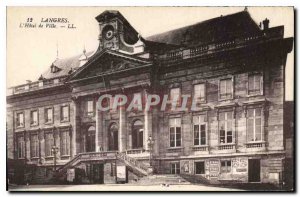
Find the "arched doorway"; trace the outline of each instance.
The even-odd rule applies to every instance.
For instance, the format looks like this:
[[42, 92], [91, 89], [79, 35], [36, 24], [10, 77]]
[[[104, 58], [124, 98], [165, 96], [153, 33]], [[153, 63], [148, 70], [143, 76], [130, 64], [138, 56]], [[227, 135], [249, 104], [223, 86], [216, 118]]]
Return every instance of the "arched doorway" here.
[[134, 149], [138, 149], [143, 148], [143, 146], [144, 130], [142, 121], [138, 120], [134, 121], [134, 122], [132, 126], [132, 148]]
[[118, 127], [116, 123], [112, 123], [109, 128], [108, 135], [108, 142], [109, 140], [108, 149], [111, 151], [117, 151], [118, 149]]
[[95, 128], [94, 126], [90, 126], [87, 131], [86, 136], [86, 152], [95, 152]]

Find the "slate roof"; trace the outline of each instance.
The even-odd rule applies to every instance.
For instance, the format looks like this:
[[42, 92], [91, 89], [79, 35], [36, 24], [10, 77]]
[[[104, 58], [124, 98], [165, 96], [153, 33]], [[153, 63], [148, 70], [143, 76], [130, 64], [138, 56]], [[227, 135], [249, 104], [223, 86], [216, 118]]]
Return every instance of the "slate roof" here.
[[261, 31], [258, 25], [256, 24], [247, 11], [244, 11], [236, 13], [211, 19], [188, 26], [158, 34], [147, 37], [146, 40], [177, 45], [187, 45], [191, 46], [196, 45], [200, 45], [206, 43], [218, 42], [231, 40], [237, 37], [251, 35], [260, 33]]
[[[49, 67], [43, 74], [42, 72], [43, 77], [47, 79], [64, 76], [68, 75], [68, 73], [71, 69], [72, 68], [73, 70], [78, 68], [80, 64], [79, 58], [83, 55], [81, 54], [68, 58], [55, 60], [52, 64], [60, 69], [60, 71], [53, 73], [51, 71], [51, 65], [49, 65]], [[93, 54], [92, 50], [91, 52], [87, 52], [86, 54], [88, 57], [92, 55]]]
[[[186, 45], [190, 46], [213, 42], [217, 42], [225, 40], [230, 40], [236, 37], [251, 35], [260, 33], [261, 31], [257, 24], [253, 20], [250, 15], [247, 11], [243, 11], [233, 14], [219, 17], [208, 20], [188, 26], [173, 30], [163, 33], [154, 35], [146, 38], [142, 38], [147, 50], [157, 52], [172, 49], [182, 45]], [[58, 59], [53, 62], [54, 65], [58, 67], [60, 71], [55, 73], [51, 73], [50, 64], [48, 70], [42, 74], [44, 78], [48, 79], [62, 76], [66, 76], [72, 67], [73, 70], [78, 68], [80, 63], [79, 58], [83, 55], [82, 54], [64, 59]], [[115, 15], [122, 16], [119, 12], [107, 11], [113, 16]], [[96, 17], [97, 21], [105, 14], [103, 13]], [[89, 58], [94, 52], [87, 52], [86, 54]]]

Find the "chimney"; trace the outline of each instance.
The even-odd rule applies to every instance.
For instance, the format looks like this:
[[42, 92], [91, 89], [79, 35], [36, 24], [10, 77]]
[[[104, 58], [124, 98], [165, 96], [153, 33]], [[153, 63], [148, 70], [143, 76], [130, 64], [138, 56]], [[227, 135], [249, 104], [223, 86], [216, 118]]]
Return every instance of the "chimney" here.
[[269, 23], [270, 21], [266, 18], [267, 19], [263, 20], [263, 30], [267, 30], [269, 27]]

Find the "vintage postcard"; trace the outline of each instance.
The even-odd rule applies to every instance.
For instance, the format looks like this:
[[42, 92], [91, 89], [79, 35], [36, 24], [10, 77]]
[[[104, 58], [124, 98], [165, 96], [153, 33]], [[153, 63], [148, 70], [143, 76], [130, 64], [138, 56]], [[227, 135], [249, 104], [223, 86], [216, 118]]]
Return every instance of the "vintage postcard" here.
[[7, 93], [6, 97], [7, 191], [294, 191], [294, 87], [294, 7], [288, 7], [13, 7], [7, 6]]

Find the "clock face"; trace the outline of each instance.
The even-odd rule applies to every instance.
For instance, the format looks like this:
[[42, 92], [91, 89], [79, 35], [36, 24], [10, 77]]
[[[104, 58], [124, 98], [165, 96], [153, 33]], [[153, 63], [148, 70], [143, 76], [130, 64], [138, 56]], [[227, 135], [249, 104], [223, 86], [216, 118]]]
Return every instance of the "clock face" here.
[[106, 40], [109, 40], [113, 38], [114, 36], [114, 30], [113, 26], [109, 25], [110, 26], [105, 26], [102, 32], [103, 35]]

